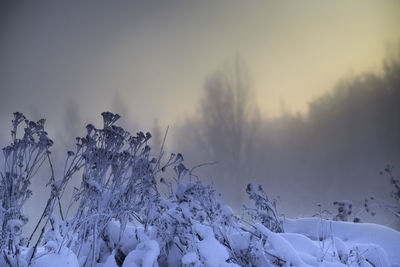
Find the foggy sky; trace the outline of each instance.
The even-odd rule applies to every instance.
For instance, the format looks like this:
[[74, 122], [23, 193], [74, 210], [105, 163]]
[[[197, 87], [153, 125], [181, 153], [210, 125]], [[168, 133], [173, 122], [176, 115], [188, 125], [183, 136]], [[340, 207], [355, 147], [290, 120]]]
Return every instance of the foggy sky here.
[[158, 118], [162, 126], [173, 125], [175, 121], [194, 111], [206, 77], [232, 56], [240, 53], [249, 67], [252, 83], [262, 114], [277, 115], [283, 107], [294, 112], [304, 111], [311, 100], [332, 88], [338, 78], [355, 73], [379, 68], [381, 59], [385, 52], [385, 43], [397, 41], [400, 37], [399, 22], [400, 5], [399, 1], [337, 1], [333, 2], [309, 1], [294, 2], [290, 1], [223, 1], [133, 1], [129, 2], [89, 1], [2, 1], [0, 8], [0, 119], [9, 121], [12, 111], [19, 110], [38, 118], [47, 117], [51, 127], [57, 127], [65, 117], [65, 111], [72, 101], [84, 120], [98, 119], [98, 115], [102, 110], [115, 109], [116, 97], [122, 99], [129, 114], [122, 114], [142, 127], [150, 128], [154, 119]]
[[[183, 120], [197, 112], [206, 79], [233, 57], [240, 55], [248, 68], [250, 84], [264, 122], [258, 123], [274, 133], [269, 136], [283, 138], [281, 133], [290, 133], [289, 142], [299, 128], [279, 130], [279, 124], [286, 121], [277, 119], [277, 128], [268, 126], [274, 125], [274, 118], [266, 124], [267, 116], [281, 115], [282, 111], [305, 112], [309, 103], [334, 88], [338, 80], [369, 71], [380, 73], [387, 44], [400, 41], [400, 1], [270, 1], [208, 0], [194, 1], [98, 1], [1, 1], [0, 6], [0, 125], [0, 140], [3, 147], [9, 139], [10, 122], [13, 111], [21, 111], [35, 121], [43, 117], [47, 119], [47, 128], [56, 145], [72, 145], [73, 137], [82, 133], [84, 125], [89, 122], [99, 123], [101, 111], [108, 110], [122, 114], [122, 125], [133, 130], [151, 130], [156, 118], [162, 132], [168, 124], [172, 133]], [[279, 170], [260, 170], [276, 180], [271, 189], [273, 195], [280, 194], [282, 177], [306, 179], [313, 170], [316, 178], [326, 170], [321, 167], [320, 173], [302, 163], [303, 150], [293, 153], [288, 147], [286, 152], [278, 145], [276, 151], [268, 152], [285, 159], [295, 167], [299, 164], [303, 173], [272, 159], [269, 163]], [[304, 196], [294, 190], [309, 183], [292, 182], [286, 200], [296, 199], [288, 204], [297, 203], [299, 197], [312, 199], [308, 203], [315, 203], [326, 196], [325, 191], [314, 192], [308, 187], [303, 189]], [[371, 182], [383, 161], [376, 162], [369, 175]], [[343, 190], [333, 197], [347, 197], [354, 193]], [[265, 178], [255, 167], [258, 182]], [[371, 192], [364, 192], [355, 199], [361, 200]], [[342, 175], [332, 169], [329, 177]], [[264, 159], [267, 153], [261, 153], [256, 157]], [[350, 166], [342, 172], [355, 169]], [[283, 173], [279, 167], [288, 167]], [[262, 161], [261, 166], [268, 166]], [[183, 143], [181, 139], [174, 142]]]

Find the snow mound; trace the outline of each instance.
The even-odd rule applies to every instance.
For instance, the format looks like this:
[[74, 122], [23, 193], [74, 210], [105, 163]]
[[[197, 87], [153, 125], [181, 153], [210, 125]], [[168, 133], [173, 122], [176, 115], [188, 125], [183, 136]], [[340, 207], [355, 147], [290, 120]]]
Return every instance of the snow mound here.
[[[329, 259], [329, 261], [340, 261], [349, 265], [357, 264], [368, 266], [400, 266], [400, 233], [390, 228], [381, 225], [366, 223], [357, 223], [333, 221], [316, 218], [304, 218], [300, 219], [285, 219], [284, 226], [285, 233], [281, 235], [292, 244], [296, 251], [314, 257], [319, 253], [319, 260]], [[360, 261], [366, 263], [360, 264]]]

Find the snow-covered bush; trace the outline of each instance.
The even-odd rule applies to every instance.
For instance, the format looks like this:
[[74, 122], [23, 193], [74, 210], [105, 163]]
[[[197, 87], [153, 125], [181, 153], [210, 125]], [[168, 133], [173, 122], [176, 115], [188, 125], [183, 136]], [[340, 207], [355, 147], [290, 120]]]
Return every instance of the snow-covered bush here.
[[[53, 142], [47, 135], [44, 129], [45, 120], [42, 119], [36, 122], [27, 120], [22, 113], [16, 112], [12, 123], [12, 129], [11, 134], [12, 140], [11, 144], [3, 148], [4, 162], [4, 168], [1, 172], [0, 189], [0, 199], [1, 203], [0, 212], [0, 223], [2, 226], [0, 237], [0, 249], [5, 261], [9, 264], [19, 264], [20, 246], [27, 241], [21, 235], [23, 226], [29, 221], [23, 211], [24, 204], [32, 193], [30, 186], [32, 179], [42, 164], [48, 157], [50, 148]], [[22, 124], [25, 124], [23, 135], [20, 136], [19, 130]]]
[[262, 185], [258, 185], [256, 189], [253, 184], [248, 184], [246, 189], [246, 193], [248, 194], [249, 199], [254, 202], [254, 207], [252, 208], [245, 205], [244, 207], [244, 211], [251, 216], [252, 220], [261, 223], [270, 230], [274, 232], [283, 232], [282, 223], [281, 219], [278, 214], [276, 210], [276, 201], [271, 202], [268, 197], [263, 188]]
[[157, 160], [150, 157], [150, 147], [146, 144], [151, 137], [150, 133], [145, 134], [140, 132], [133, 136], [122, 128], [114, 124], [119, 119], [119, 115], [108, 112], [102, 113], [104, 124], [101, 130], [90, 124], [87, 127], [87, 136], [77, 139], [77, 146], [81, 152], [78, 160], [83, 161], [81, 187], [74, 192], [73, 201], [79, 203], [74, 216], [68, 222], [70, 231], [68, 236], [61, 245], [70, 246], [84, 266], [92, 266], [94, 262], [100, 262], [106, 259], [104, 254], [109, 255], [119, 244], [111, 244], [106, 230], [108, 225], [113, 219], [120, 223], [120, 230], [118, 240], [120, 240], [128, 222], [139, 222], [147, 228], [153, 211], [159, 201], [159, 195], [154, 174]]
[[[181, 263], [182, 256], [185, 262], [189, 262], [189, 259], [194, 259], [189, 255], [196, 254], [196, 264], [205, 263], [207, 257], [202, 255], [199, 245], [204, 238], [197, 230], [201, 228], [201, 225], [207, 228], [209, 240], [213, 236], [215, 242], [220, 242], [221, 249], [225, 251], [224, 245], [227, 245], [227, 239], [226, 235], [229, 229], [234, 226], [237, 220], [230, 208], [224, 205], [217, 199], [215, 190], [209, 185], [204, 185], [197, 179], [193, 182], [193, 177], [190, 171], [181, 162], [174, 167], [175, 175], [174, 179], [175, 183], [167, 182], [164, 177], [161, 180], [162, 184], [166, 185], [170, 191], [167, 197], [160, 202], [151, 225], [156, 228], [156, 237], [161, 247], [160, 262], [169, 265], [176, 265]], [[183, 160], [182, 155], [178, 156]]]

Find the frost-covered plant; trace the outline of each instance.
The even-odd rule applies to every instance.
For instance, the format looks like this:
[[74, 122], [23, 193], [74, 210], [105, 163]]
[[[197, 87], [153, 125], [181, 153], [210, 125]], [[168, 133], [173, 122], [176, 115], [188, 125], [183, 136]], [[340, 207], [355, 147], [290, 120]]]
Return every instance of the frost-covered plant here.
[[252, 184], [248, 184], [246, 188], [246, 192], [250, 200], [254, 201], [254, 207], [249, 207], [244, 204], [244, 211], [250, 216], [253, 221], [256, 221], [261, 223], [270, 230], [274, 232], [283, 232], [282, 220], [279, 216], [276, 210], [276, 202], [275, 200], [271, 202], [268, 197], [261, 184], [256, 187]]
[[226, 236], [228, 229], [234, 226], [237, 220], [230, 208], [221, 204], [217, 198], [215, 190], [212, 186], [203, 184], [198, 180], [192, 182], [192, 173], [181, 163], [174, 167], [176, 178], [175, 186], [171, 183], [162, 178], [161, 183], [166, 185], [170, 189], [170, 193], [168, 197], [160, 202], [155, 219], [152, 224], [157, 230], [157, 238], [161, 246], [161, 256], [167, 264], [173, 264], [182, 257], [191, 253], [199, 254], [197, 245], [202, 239], [193, 227], [194, 224], [201, 225], [210, 229], [214, 238], [220, 242], [222, 246], [229, 246], [229, 242]]
[[[176, 187], [172, 187], [172, 196], [163, 202], [166, 208], [161, 212], [159, 219], [154, 222], [154, 226], [158, 229], [157, 235], [161, 248], [161, 257], [165, 258], [165, 262], [170, 265], [176, 265], [177, 259], [182, 259], [182, 263], [193, 264], [187, 266], [207, 266], [208, 263], [207, 256], [206, 244], [213, 244], [218, 251], [212, 252], [221, 254], [222, 261], [243, 266], [261, 266], [271, 264], [272, 261], [281, 262], [280, 258], [272, 253], [269, 253], [265, 245], [265, 237], [254, 232], [252, 228], [249, 229], [240, 223], [240, 219], [235, 216], [231, 208], [221, 203], [217, 198], [217, 194], [212, 186], [202, 184], [199, 180], [193, 181], [190, 180], [190, 172], [181, 165], [181, 169], [185, 170], [183, 176], [178, 176]], [[185, 183], [182, 177], [186, 177], [187, 181]]]
[[380, 209], [385, 210], [394, 216], [396, 220], [400, 221], [400, 178], [395, 178], [393, 171], [395, 167], [388, 165], [384, 170], [380, 172], [381, 175], [385, 175], [389, 177], [390, 182], [392, 186], [392, 190], [391, 195], [393, 202], [389, 202], [384, 200], [373, 197], [365, 200], [364, 205], [364, 210], [368, 213], [370, 213], [373, 217], [376, 213], [376, 208]]
[[[42, 119], [36, 122], [27, 120], [22, 113], [16, 112], [12, 124], [13, 127], [11, 132], [12, 142], [11, 144], [3, 148], [4, 162], [4, 168], [1, 173], [0, 188], [0, 199], [1, 203], [0, 216], [0, 224], [2, 225], [0, 241], [0, 248], [6, 262], [11, 265], [18, 257], [20, 244], [25, 242], [20, 239], [22, 231], [22, 227], [27, 223], [28, 219], [23, 212], [23, 206], [27, 199], [31, 196], [32, 192], [30, 189], [31, 180], [45, 160], [48, 158], [49, 150], [53, 143], [44, 129], [45, 120]], [[19, 129], [24, 122], [24, 133], [19, 137]]]
[[[121, 116], [107, 112], [102, 113], [104, 124], [101, 130], [90, 124], [86, 126], [87, 136], [77, 139], [77, 147], [81, 152], [78, 157], [82, 162], [82, 180], [80, 188], [74, 192], [73, 201], [79, 203], [75, 214], [68, 222], [73, 233], [67, 238], [68, 246], [72, 246], [79, 258], [83, 251], [86, 256], [83, 265], [92, 265], [99, 260], [99, 238], [103, 236], [107, 225], [113, 219], [121, 223], [120, 238], [129, 221], [137, 221], [146, 225], [147, 216], [157, 202], [158, 192], [154, 176], [154, 167], [156, 160], [150, 158], [150, 147], [146, 144], [152, 135], [140, 132], [133, 136], [122, 128], [114, 124]], [[79, 245], [75, 247], [72, 239], [79, 240]]]
[[[92, 266], [97, 262], [104, 260], [104, 255], [100, 255], [106, 246], [107, 253], [117, 249], [128, 222], [134, 222], [139, 223], [145, 227], [146, 231], [153, 221], [157, 211], [161, 205], [161, 201], [156, 182], [156, 174], [173, 165], [178, 165], [183, 159], [181, 155], [172, 155], [167, 163], [161, 166], [160, 160], [150, 157], [150, 147], [147, 143], [152, 134], [140, 132], [135, 135], [131, 134], [115, 124], [120, 115], [107, 112], [102, 113], [104, 123], [103, 128], [99, 129], [90, 124], [86, 126], [87, 132], [85, 137], [77, 138], [77, 152], [68, 152], [73, 162], [81, 162], [82, 178], [81, 186], [75, 190], [70, 207], [77, 202], [77, 209], [73, 216], [64, 222], [64, 231], [62, 240], [59, 244], [60, 248], [65, 245], [71, 248], [81, 260], [83, 266]], [[116, 243], [110, 243], [107, 227], [111, 221], [117, 221], [119, 225], [119, 237]]]
[[[83, 165], [83, 161], [79, 156], [82, 152], [82, 148], [78, 145], [75, 152], [69, 151], [67, 153], [67, 159], [65, 163], [63, 174], [61, 179], [55, 179], [53, 166], [49, 157], [49, 163], [52, 175], [51, 176], [48, 185], [51, 185], [51, 192], [43, 212], [33, 231], [28, 240], [28, 247], [36, 231], [44, 220], [44, 222], [39, 235], [31, 253], [28, 257], [28, 265], [31, 263], [35, 256], [38, 246], [44, 246], [48, 252], [59, 252], [62, 248], [62, 242], [67, 237], [68, 231], [64, 222], [68, 223], [64, 217], [61, 205], [61, 199], [69, 182], [75, 173], [81, 169]], [[59, 213], [63, 222], [59, 221], [58, 217], [54, 214], [54, 210], [57, 203], [59, 208]], [[47, 229], [49, 224], [51, 225], [51, 229]]]
[[347, 200], [343, 200], [341, 201], [336, 201], [332, 204], [337, 208], [337, 213], [334, 217], [333, 220], [338, 221], [348, 221], [349, 217], [352, 213], [352, 207], [353, 205], [351, 201]]

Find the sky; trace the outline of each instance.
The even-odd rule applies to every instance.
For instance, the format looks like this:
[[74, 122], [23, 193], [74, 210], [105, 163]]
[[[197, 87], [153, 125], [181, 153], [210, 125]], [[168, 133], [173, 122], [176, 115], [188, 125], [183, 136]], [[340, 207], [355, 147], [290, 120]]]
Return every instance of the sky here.
[[239, 55], [246, 62], [251, 78], [251, 84], [262, 114], [272, 116], [279, 115], [283, 108], [292, 112], [305, 112], [309, 101], [332, 89], [339, 79], [368, 70], [379, 70], [388, 43], [400, 40], [400, 1], [250, 1], [222, 0], [213, 1], [1, 1], [0, 11], [0, 119], [9, 121], [12, 112], [19, 110], [31, 115], [35, 118], [46, 117], [51, 127], [59, 127], [59, 123], [67, 118], [66, 110], [75, 111], [85, 121], [99, 118], [98, 114], [104, 110], [123, 111], [129, 114], [122, 114], [134, 124], [149, 129], [156, 117], [163, 126], [171, 125], [196, 111], [206, 78], [232, 57]]

